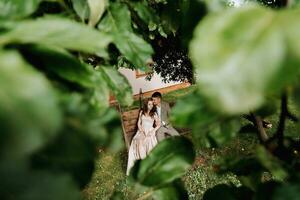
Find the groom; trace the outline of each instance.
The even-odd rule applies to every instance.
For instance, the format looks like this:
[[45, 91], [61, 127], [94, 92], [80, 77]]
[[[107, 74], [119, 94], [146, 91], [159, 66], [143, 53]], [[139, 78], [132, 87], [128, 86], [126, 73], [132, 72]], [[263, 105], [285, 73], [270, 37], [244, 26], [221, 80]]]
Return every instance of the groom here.
[[161, 126], [157, 131], [156, 135], [158, 142], [162, 141], [164, 139], [168, 136], [179, 136], [179, 133], [174, 129], [170, 123], [168, 117], [169, 119], [170, 112], [171, 110], [169, 104], [166, 102], [162, 101], [162, 97], [161, 93], [157, 92], [152, 93], [152, 97], [154, 105], [156, 105], [158, 116], [160, 117], [161, 121]]

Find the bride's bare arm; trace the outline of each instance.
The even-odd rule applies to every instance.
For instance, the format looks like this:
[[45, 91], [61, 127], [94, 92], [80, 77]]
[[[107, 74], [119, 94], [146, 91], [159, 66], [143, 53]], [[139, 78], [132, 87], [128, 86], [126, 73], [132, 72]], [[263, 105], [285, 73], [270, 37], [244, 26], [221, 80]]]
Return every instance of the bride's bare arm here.
[[140, 111], [138, 121], [138, 129], [140, 132], [144, 132], [143, 128], [142, 127], [142, 122], [141, 118], [142, 114], [142, 111]]

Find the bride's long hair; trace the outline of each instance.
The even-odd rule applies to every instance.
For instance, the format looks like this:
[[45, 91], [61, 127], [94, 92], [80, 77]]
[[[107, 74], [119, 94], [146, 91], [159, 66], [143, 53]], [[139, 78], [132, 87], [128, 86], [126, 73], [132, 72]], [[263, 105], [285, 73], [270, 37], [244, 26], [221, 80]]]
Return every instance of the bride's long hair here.
[[[148, 105], [149, 101], [153, 101], [152, 98], [149, 98], [145, 99], [143, 103], [142, 114], [145, 115], [148, 111]], [[156, 112], [156, 107], [153, 103], [153, 108], [151, 109], [149, 113], [150, 117], [151, 117], [153, 118]]]

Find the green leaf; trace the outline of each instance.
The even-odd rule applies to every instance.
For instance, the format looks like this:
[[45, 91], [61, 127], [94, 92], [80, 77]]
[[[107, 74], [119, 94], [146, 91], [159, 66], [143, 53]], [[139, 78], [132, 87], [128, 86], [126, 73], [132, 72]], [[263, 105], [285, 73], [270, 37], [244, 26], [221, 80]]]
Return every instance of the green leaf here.
[[[107, 112], [103, 113], [101, 116], [101, 123], [103, 127], [105, 127], [107, 133], [107, 137], [108, 136], [104, 146], [106, 146], [110, 152], [114, 152], [114, 153], [124, 149], [123, 131], [122, 128], [121, 124], [120, 113], [118, 112], [114, 109], [108, 109]], [[95, 119], [99, 124], [99, 121], [100, 115], [99, 117]]]
[[292, 183], [294, 184], [289, 184], [283, 185], [279, 187], [277, 187], [275, 192], [274, 193], [274, 200], [295, 200], [299, 199], [300, 191], [300, 184], [298, 183]]
[[23, 18], [30, 15], [31, 14], [37, 9], [39, 4], [42, 0], [0, 0], [0, 11], [1, 9], [0, 16], [0, 20], [1, 18], [6, 19], [18, 19]]
[[298, 107], [299, 109], [300, 107], [300, 78], [298, 78], [298, 79], [295, 83], [295, 84], [292, 89], [292, 96], [295, 103]]
[[64, 199], [81, 200], [81, 195], [79, 189], [69, 175], [65, 174], [55, 173], [50, 173], [46, 171], [32, 170], [27, 169], [27, 167], [20, 165], [20, 163], [13, 162], [9, 165], [4, 166], [0, 166], [1, 186], [0, 191], [2, 199], [27, 200], [36, 200], [40, 199], [49, 200], [66, 200]]
[[219, 172], [222, 173], [226, 173], [230, 171], [238, 176], [249, 176], [254, 175], [251, 173], [261, 173], [264, 169], [261, 165], [258, 160], [253, 157], [243, 158], [244, 157], [239, 158], [235, 156], [227, 156], [229, 157], [225, 157], [220, 164], [220, 166], [221, 168]]
[[257, 190], [254, 197], [254, 200], [261, 200], [270, 199], [274, 199], [275, 196], [274, 191], [278, 188], [283, 186], [278, 182], [273, 181], [269, 181], [265, 183], [261, 183], [257, 188]]
[[101, 66], [103, 67], [99, 67], [99, 71], [106, 82], [108, 86], [112, 91], [115, 96], [121, 105], [131, 105], [133, 102], [133, 98], [131, 86], [129, 84], [128, 80], [120, 73], [115, 69], [111, 67], [107, 67]]
[[235, 138], [241, 126], [239, 120], [237, 119], [230, 119], [223, 121], [218, 124], [209, 130], [208, 137], [213, 140], [213, 144], [214, 143], [218, 146], [220, 146], [230, 141], [234, 138]]
[[291, 7], [299, 7], [300, 4], [300, 0], [293, 0], [289, 2]]
[[215, 186], [214, 187], [209, 189], [204, 193], [203, 200], [207, 200], [222, 199], [231, 200], [248, 199], [252, 199], [253, 191], [246, 187], [235, 187], [231, 185], [220, 184]]
[[208, 108], [206, 100], [197, 92], [194, 92], [181, 99], [178, 99], [175, 105], [172, 109], [171, 119], [172, 123], [179, 127], [190, 127], [194, 129], [194, 130], [198, 132], [201, 127], [204, 127], [208, 125], [217, 121], [218, 117], [215, 113]]
[[124, 193], [118, 191], [114, 191], [114, 192], [110, 198], [110, 200], [124, 200], [125, 199], [124, 194]]
[[161, 16], [162, 26], [164, 31], [167, 35], [171, 34], [171, 33], [175, 35], [177, 30], [179, 29], [180, 23], [181, 22], [180, 20], [182, 17], [182, 6], [188, 1], [175, 0], [171, 0], [173, 1], [168, 1], [168, 3], [162, 6], [163, 11], [162, 9]]
[[90, 100], [91, 105], [92, 105], [96, 108], [94, 109], [102, 110], [109, 107], [110, 89], [104, 77], [99, 74], [94, 74], [97, 76], [97, 80], [98, 80], [96, 83], [95, 88], [92, 93], [92, 96]]
[[239, 181], [243, 184], [242, 185], [246, 186], [252, 189], [252, 190], [256, 190], [256, 189], [261, 181], [261, 176], [262, 172], [266, 171], [266, 170], [254, 156], [240, 157], [236, 154], [228, 156], [222, 159], [222, 160], [218, 165], [220, 166], [220, 170], [217, 172], [221, 174], [231, 172], [238, 176]]
[[69, 94], [62, 104], [65, 109], [65, 125], [58, 136], [50, 143], [31, 157], [31, 166], [39, 170], [47, 170], [56, 173], [66, 173], [71, 175], [78, 185], [82, 188], [89, 182], [94, 170], [94, 162], [97, 155], [97, 149], [100, 147], [113, 151], [117, 151], [123, 148], [121, 125], [119, 114], [115, 109], [107, 109], [104, 111], [98, 112], [93, 109], [80, 94]]
[[93, 27], [94, 26], [97, 24], [103, 14], [105, 10], [106, 4], [106, 0], [88, 0], [88, 4], [90, 9], [89, 24], [89, 25]]
[[184, 186], [180, 179], [179, 179], [177, 180], [176, 180], [172, 183], [159, 189], [154, 191], [152, 197], [156, 200], [183, 200], [188, 199], [188, 194], [184, 187]]
[[90, 12], [89, 7], [86, 0], [70, 0], [72, 1], [73, 9], [74, 9], [76, 13], [80, 18], [83, 22], [87, 19], [88, 19], [89, 14]]
[[266, 150], [263, 146], [258, 146], [256, 150], [256, 155], [261, 164], [267, 169], [271, 172], [274, 177], [274, 179], [281, 180], [281, 181], [286, 179], [288, 177], [288, 173], [282, 166], [281, 162], [277, 158], [273, 157], [271, 153]]
[[240, 128], [240, 124], [238, 119], [232, 118], [223, 118], [210, 109], [205, 98], [196, 91], [182, 99], [177, 100], [176, 105], [172, 109], [171, 120], [177, 127], [181, 127], [192, 128], [193, 137], [198, 145], [207, 147], [218, 146], [222, 145], [234, 138], [237, 134]]
[[142, 38], [134, 33], [131, 24], [131, 17], [130, 12], [125, 4], [115, 3], [111, 3], [107, 10], [107, 14], [101, 21], [98, 26], [99, 30], [109, 35], [113, 38], [113, 42], [122, 54], [131, 62], [137, 67], [140, 68], [146, 66], [146, 62], [150, 59], [153, 52], [152, 47]]
[[67, 122], [72, 126], [74, 130], [84, 132], [84, 134], [89, 136], [98, 146], [107, 147], [113, 150], [117, 149], [119, 144], [119, 138], [117, 137], [115, 132], [119, 132], [120, 135], [122, 135], [121, 128], [120, 114], [113, 108], [109, 109], [103, 109], [99, 110], [94, 108], [95, 107], [88, 102], [90, 96], [85, 96], [79, 93], [72, 93], [68, 92], [65, 93], [61, 103], [67, 115], [66, 118]]
[[25, 44], [36, 43], [44, 45], [55, 46], [59, 48], [63, 48], [71, 50], [87, 52], [88, 53], [95, 53], [101, 56], [107, 56], [106, 49], [107, 45], [111, 42], [111, 37], [104, 33], [97, 31], [92, 28], [82, 24], [72, 21], [72, 20], [55, 17], [46, 17], [33, 20], [22, 21], [17, 23], [13, 29], [0, 36], [0, 45], [3, 45], [11, 43]]
[[240, 9], [229, 9], [221, 14], [213, 14], [204, 19], [197, 27], [189, 49], [192, 61], [196, 69], [196, 73], [200, 75], [198, 81], [199, 91], [210, 101], [210, 106], [221, 113], [232, 114], [238, 114], [243, 113], [261, 106], [264, 101], [265, 93], [273, 92], [280, 90], [287, 81], [295, 77], [295, 73], [290, 73], [292, 70], [290, 66], [283, 63], [285, 56], [285, 47], [284, 38], [277, 23], [277, 13], [270, 11], [272, 10], [256, 7], [245, 7]]
[[82, 188], [89, 182], [93, 172], [94, 168], [94, 160], [96, 156], [96, 144], [88, 134], [86, 134], [84, 130], [81, 130], [73, 124], [68, 124], [56, 139], [40, 151], [32, 156], [32, 164], [33, 168], [41, 170], [46, 170], [50, 171], [70, 174], [79, 186]]
[[150, 153], [145, 159], [137, 163], [132, 170], [131, 175], [136, 181], [143, 185], [147, 186], [158, 187], [165, 184], [170, 183], [174, 180], [182, 176], [191, 165], [193, 162], [195, 157], [195, 153], [193, 149], [193, 144], [188, 140], [182, 137], [172, 137], [164, 140], [157, 145]]
[[278, 109], [277, 110], [279, 103], [278, 105], [278, 100], [274, 98], [267, 97], [265, 102], [260, 108], [255, 111], [255, 115], [256, 114], [264, 118], [265, 117], [270, 116], [274, 114], [276, 114], [276, 113]]
[[59, 49], [42, 46], [26, 46], [21, 48], [23, 55], [35, 66], [50, 74], [54, 73], [63, 79], [77, 84], [88, 89], [90, 95], [89, 98], [91, 105], [93, 105], [95, 110], [104, 110], [109, 107], [109, 88], [107, 84], [105, 79], [96, 71], [92, 69], [92, 66], [88, 66], [84, 63], [80, 63], [78, 59], [77, 59], [66, 51]]
[[168, 2], [168, 0], [154, 0], [155, 3], [160, 4], [160, 3], [163, 4], [167, 4]]
[[36, 71], [27, 64], [17, 52], [8, 52], [0, 51], [0, 114], [1, 140], [6, 141], [4, 145], [1, 146], [1, 154], [10, 158], [14, 158], [16, 156], [21, 156], [30, 154], [47, 143], [56, 136], [57, 132], [61, 125], [62, 115], [58, 105], [56, 94], [47, 80], [42, 74]]
[[193, 35], [193, 31], [198, 23], [207, 13], [207, 9], [203, 1], [195, 0], [190, 0], [188, 1], [184, 1], [184, 6], [182, 10], [183, 15], [181, 19], [181, 30], [182, 34], [181, 39], [182, 42], [185, 46], [187, 49], [186, 45], [187, 46]]
[[159, 31], [160, 35], [166, 38], [167, 38], [167, 35], [163, 29], [164, 28], [160, 25], [158, 28], [158, 33]]
[[37, 66], [38, 68], [42, 68], [43, 70], [48, 71], [54, 73], [64, 79], [78, 84], [85, 87], [94, 88], [96, 84], [96, 82], [93, 70], [88, 68], [85, 64], [80, 63], [78, 59], [73, 56], [66, 51], [59, 49], [41, 46], [32, 46], [28, 47], [22, 48], [22, 51], [25, 56], [32, 64]]
[[159, 18], [157, 14], [154, 9], [150, 7], [146, 1], [138, 1], [136, 2], [131, 2], [133, 8], [137, 13], [140, 18], [147, 24], [150, 31], [154, 31], [157, 27], [159, 23]]
[[[287, 46], [290, 54], [288, 58], [293, 60], [291, 60], [292, 64], [299, 65], [300, 53], [299, 51], [300, 47], [300, 42], [298, 39], [298, 37], [300, 33], [300, 29], [298, 25], [299, 21], [295, 19], [299, 17], [300, 17], [300, 8], [295, 8], [297, 9], [291, 9], [283, 10], [283, 11], [279, 13], [278, 21], [280, 24], [283, 32], [285, 33], [286, 37]], [[297, 60], [295, 61], [294, 60], [295, 58]], [[297, 63], [292, 63], [295, 62], [296, 62]]]
[[228, 5], [227, 4], [229, 0], [203, 0], [201, 1], [205, 2], [206, 6], [210, 12], [216, 12], [226, 10], [224, 9], [228, 8]]

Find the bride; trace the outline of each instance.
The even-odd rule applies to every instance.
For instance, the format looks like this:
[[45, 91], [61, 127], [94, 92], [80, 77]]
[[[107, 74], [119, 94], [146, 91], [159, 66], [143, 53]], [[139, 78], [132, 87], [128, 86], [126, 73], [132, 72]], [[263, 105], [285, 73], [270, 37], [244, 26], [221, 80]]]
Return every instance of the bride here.
[[160, 127], [160, 121], [156, 111], [156, 108], [153, 103], [152, 99], [146, 99], [144, 103], [143, 107], [139, 114], [138, 125], [138, 130], [134, 137], [132, 141], [129, 149], [128, 160], [126, 175], [129, 175], [130, 170], [133, 166], [135, 161], [137, 160], [144, 159], [154, 147], [157, 143], [156, 134], [155, 136], [156, 132]]

